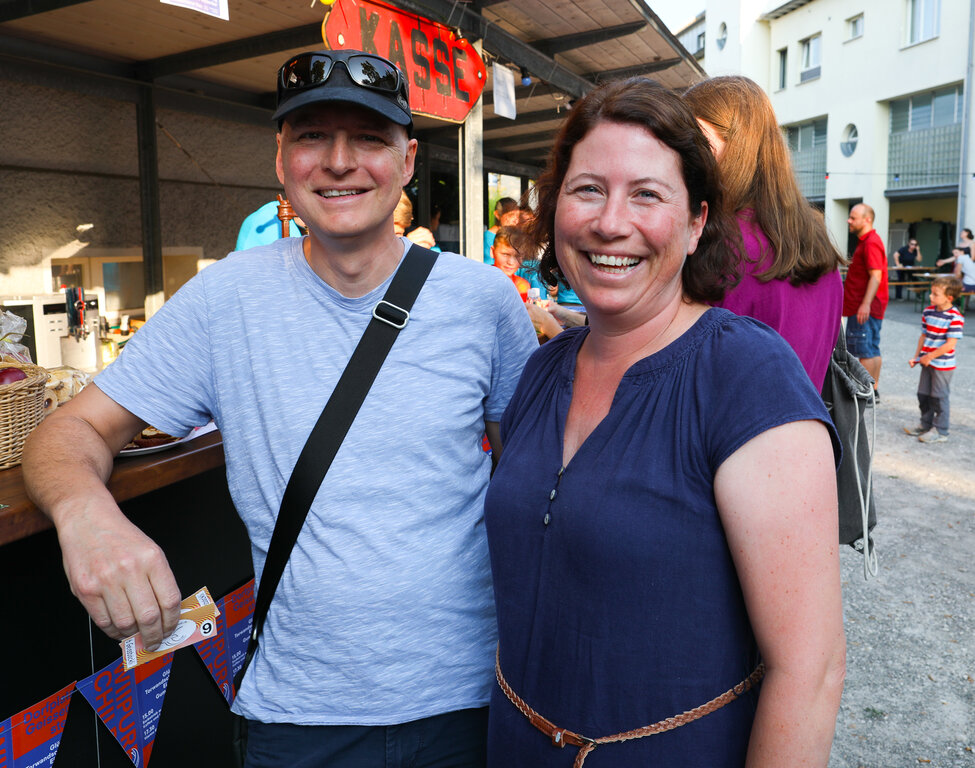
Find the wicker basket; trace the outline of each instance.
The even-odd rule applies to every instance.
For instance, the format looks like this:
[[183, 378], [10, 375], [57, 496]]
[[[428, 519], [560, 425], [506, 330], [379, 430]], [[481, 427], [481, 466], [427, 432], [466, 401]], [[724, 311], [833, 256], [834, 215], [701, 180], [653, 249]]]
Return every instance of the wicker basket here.
[[35, 365], [4, 360], [0, 364], [0, 368], [14, 367], [23, 370], [27, 378], [13, 383], [0, 385], [0, 471], [20, 464], [24, 444], [27, 437], [42, 419], [45, 388], [49, 375], [45, 369]]

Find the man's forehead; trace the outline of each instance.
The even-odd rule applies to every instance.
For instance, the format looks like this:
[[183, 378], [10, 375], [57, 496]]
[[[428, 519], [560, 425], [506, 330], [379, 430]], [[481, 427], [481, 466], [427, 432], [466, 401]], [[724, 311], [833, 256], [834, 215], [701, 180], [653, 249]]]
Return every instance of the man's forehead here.
[[405, 135], [407, 130], [402, 126], [396, 124], [376, 112], [353, 103], [343, 102], [311, 104], [295, 110], [284, 118], [284, 123], [292, 127], [306, 127], [310, 125], [340, 125], [360, 129], [370, 129], [392, 134], [400, 131]]

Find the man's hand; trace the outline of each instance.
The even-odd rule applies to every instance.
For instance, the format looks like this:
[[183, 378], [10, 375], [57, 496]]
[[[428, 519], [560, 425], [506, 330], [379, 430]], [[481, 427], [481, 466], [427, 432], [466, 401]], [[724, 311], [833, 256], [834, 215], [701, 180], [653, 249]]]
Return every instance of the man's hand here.
[[860, 305], [856, 313], [857, 320], [860, 325], [865, 325], [870, 315], [870, 303], [868, 302]]
[[29, 436], [23, 454], [24, 483], [31, 499], [49, 516], [57, 529], [65, 570], [73, 593], [78, 597], [97, 625], [113, 638], [121, 639], [141, 630], [145, 645], [152, 650], [177, 626], [180, 592], [162, 550], [124, 516], [106, 486], [116, 454], [146, 423], [114, 401], [93, 384], [45, 419]]
[[179, 616], [180, 592], [166, 558], [161, 549], [117, 509], [113, 510], [80, 510], [65, 519], [58, 530], [65, 570], [72, 592], [81, 602], [97, 626], [109, 636], [119, 640], [140, 632], [147, 649], [152, 650], [175, 629]]

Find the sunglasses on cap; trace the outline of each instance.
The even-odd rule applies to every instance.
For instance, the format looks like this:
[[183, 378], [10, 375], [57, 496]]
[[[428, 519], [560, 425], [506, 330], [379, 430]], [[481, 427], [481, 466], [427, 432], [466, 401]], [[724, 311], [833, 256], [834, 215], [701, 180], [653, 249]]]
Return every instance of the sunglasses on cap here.
[[347, 71], [350, 79], [354, 84], [366, 89], [392, 94], [402, 92], [406, 95], [405, 80], [397, 67], [384, 58], [372, 54], [335, 52], [325, 53], [312, 52], [301, 54], [293, 58], [281, 67], [278, 74], [278, 90], [279, 100], [285, 92], [304, 89], [321, 85], [327, 81], [334, 70], [336, 64], [341, 63]]

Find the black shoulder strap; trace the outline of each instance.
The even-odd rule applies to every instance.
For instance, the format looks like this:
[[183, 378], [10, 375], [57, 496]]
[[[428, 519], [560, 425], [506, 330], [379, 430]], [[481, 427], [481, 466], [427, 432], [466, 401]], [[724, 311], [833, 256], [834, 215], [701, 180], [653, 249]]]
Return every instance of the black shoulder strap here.
[[244, 665], [233, 679], [238, 691], [245, 672], [255, 651], [271, 601], [310, 507], [327, 472], [399, 332], [408, 323], [410, 311], [437, 258], [437, 253], [413, 244], [407, 252], [383, 298], [373, 310], [373, 318], [369, 323], [299, 456], [283, 496], [258, 589], [250, 637]]

